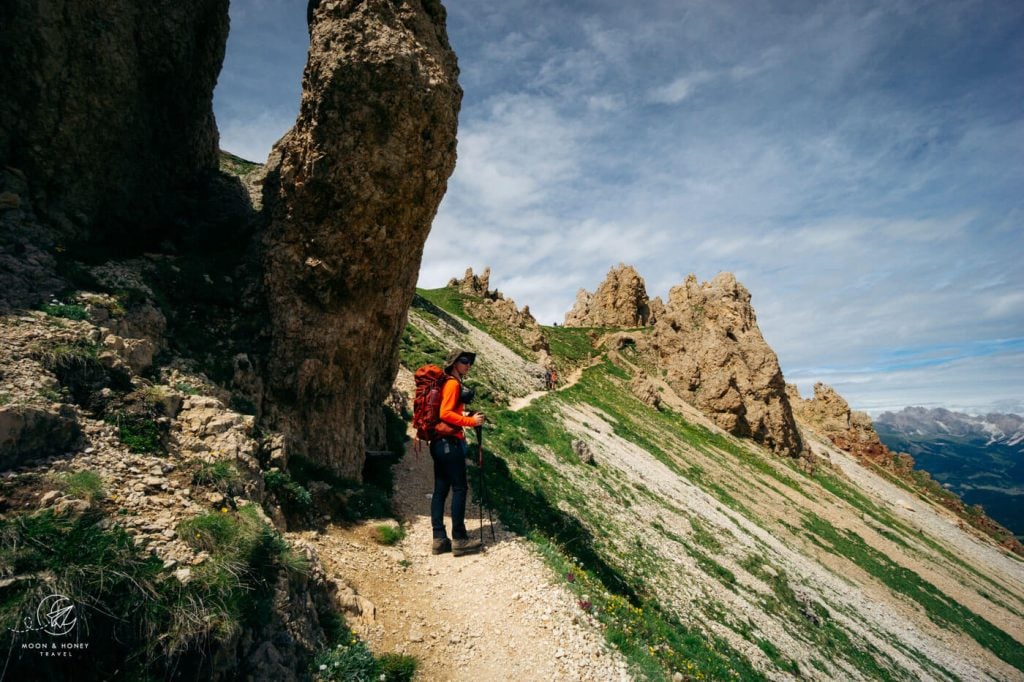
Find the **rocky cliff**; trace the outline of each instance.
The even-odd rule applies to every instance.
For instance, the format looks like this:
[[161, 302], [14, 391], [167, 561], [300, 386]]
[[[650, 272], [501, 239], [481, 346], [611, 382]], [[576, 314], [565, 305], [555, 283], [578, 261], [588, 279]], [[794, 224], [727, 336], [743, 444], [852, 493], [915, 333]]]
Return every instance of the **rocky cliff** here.
[[[482, 274], [476, 275], [473, 271], [472, 267], [468, 267], [462, 279], [456, 278], [450, 279], [447, 286], [467, 295], [479, 297], [489, 297], [492, 293], [489, 289], [490, 268], [487, 266]], [[498, 292], [494, 292], [493, 298], [498, 298]]]
[[[797, 457], [804, 452], [785, 390], [785, 383], [776, 355], [762, 338], [750, 300], [750, 293], [729, 273], [721, 273], [711, 281], [699, 285], [692, 273], [683, 284], [671, 289], [668, 302], [648, 298], [644, 281], [632, 266], [620, 264], [611, 270], [593, 294], [581, 289], [572, 310], [565, 316], [566, 327], [648, 327], [649, 331], [629, 337], [628, 342], [652, 358], [654, 364], [667, 373], [668, 381], [678, 394], [713, 419], [717, 425], [735, 435], [752, 438], [779, 453]], [[607, 342], [621, 345], [621, 335], [613, 335]]]
[[622, 263], [611, 269], [605, 279], [593, 293], [580, 289], [572, 309], [565, 317], [565, 327], [642, 327], [652, 321], [650, 308], [644, 280], [633, 267]]
[[320, 2], [313, 13], [300, 113], [295, 125], [273, 149], [264, 186], [264, 210], [268, 219], [263, 238], [266, 289], [272, 318], [272, 346], [266, 375], [267, 422], [284, 431], [289, 452], [302, 454], [346, 477], [361, 477], [367, 435], [382, 436], [380, 408], [397, 370], [397, 345], [413, 295], [425, 238], [456, 161], [455, 136], [461, 97], [456, 60], [445, 34], [445, 9], [435, 0], [396, 3], [374, 0], [366, 2]]
[[803, 449], [785, 390], [785, 383], [776, 355], [765, 341], [757, 325], [749, 292], [729, 273], [720, 273], [712, 281], [699, 284], [693, 275], [670, 291], [669, 299], [650, 334], [638, 336], [637, 348], [653, 355], [659, 367], [667, 371], [667, 381], [679, 394], [713, 419], [718, 426], [735, 435], [751, 438], [780, 454], [799, 456]]
[[8, 0], [0, 6], [0, 167], [18, 168], [28, 180], [18, 203], [33, 205], [57, 243], [140, 244], [168, 234], [180, 194], [217, 168], [218, 136], [212, 110], [213, 88], [222, 64], [228, 28], [228, 0], [155, 0], [143, 4], [126, 0]]
[[487, 266], [481, 275], [476, 275], [470, 266], [465, 272], [463, 278], [452, 278], [446, 286], [473, 298], [465, 302], [465, 309], [470, 315], [490, 328], [492, 333], [518, 349], [536, 354], [539, 363], [547, 364], [549, 357], [549, 345], [540, 325], [533, 316], [528, 305], [520, 309], [515, 302], [496, 289], [489, 290], [491, 269]]
[[838, 447], [861, 459], [865, 459], [884, 466], [892, 466], [895, 453], [891, 453], [881, 442], [873, 427], [871, 419], [866, 413], [852, 410], [845, 399], [828, 385], [819, 382], [814, 385], [814, 397], [810, 399], [802, 399], [794, 385], [787, 385], [786, 390], [793, 412], [797, 419], [811, 427]]

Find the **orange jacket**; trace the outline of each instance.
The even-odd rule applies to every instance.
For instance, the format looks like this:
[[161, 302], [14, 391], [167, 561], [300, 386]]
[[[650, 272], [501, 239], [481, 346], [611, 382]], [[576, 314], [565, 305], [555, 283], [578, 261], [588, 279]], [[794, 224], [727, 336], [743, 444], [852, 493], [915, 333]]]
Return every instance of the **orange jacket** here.
[[[443, 387], [439, 416], [443, 422], [455, 427], [475, 427], [474, 418], [463, 415], [464, 404], [460, 401], [461, 385], [458, 379], [446, 381]], [[460, 428], [453, 436], [457, 438], [466, 439]]]

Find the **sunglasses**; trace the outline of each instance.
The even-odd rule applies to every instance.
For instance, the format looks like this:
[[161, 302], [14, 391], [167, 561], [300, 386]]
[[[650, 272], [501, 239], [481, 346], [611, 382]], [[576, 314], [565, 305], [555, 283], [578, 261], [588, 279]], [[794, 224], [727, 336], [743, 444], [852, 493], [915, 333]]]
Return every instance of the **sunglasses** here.
[[473, 361], [467, 358], [460, 358], [456, 361], [460, 364], [464, 364], [467, 365], [472, 366], [473, 362]]

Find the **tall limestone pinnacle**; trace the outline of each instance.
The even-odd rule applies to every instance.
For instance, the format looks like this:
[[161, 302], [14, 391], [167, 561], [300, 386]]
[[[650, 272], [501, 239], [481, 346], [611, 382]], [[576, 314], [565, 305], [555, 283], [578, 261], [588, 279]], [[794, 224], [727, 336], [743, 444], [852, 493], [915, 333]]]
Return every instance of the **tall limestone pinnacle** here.
[[583, 289], [579, 290], [573, 309], [565, 317], [565, 327], [637, 327], [646, 326], [651, 320], [651, 311], [644, 281], [633, 266], [621, 264], [611, 269], [605, 279], [592, 294]]
[[683, 284], [672, 288], [664, 312], [658, 319], [652, 332], [638, 340], [638, 344], [656, 357], [659, 365], [666, 370], [669, 384], [681, 395], [708, 415], [722, 428], [738, 436], [751, 438], [780, 454], [799, 457], [804, 451], [785, 388], [785, 383], [777, 357], [765, 341], [757, 325], [750, 294], [731, 273], [724, 272], [701, 285], [691, 273]]
[[264, 186], [266, 225], [263, 237], [265, 282], [272, 322], [272, 347], [268, 360], [266, 390], [267, 421], [285, 433], [287, 452], [304, 455], [346, 477], [359, 479], [366, 450], [381, 446], [384, 421], [381, 405], [397, 371], [397, 347], [415, 289], [425, 239], [455, 164], [457, 118], [462, 96], [456, 60], [446, 37], [444, 7], [436, 0], [403, 3], [369, 0], [361, 3], [321, 2], [311, 16], [309, 57], [304, 76], [301, 109], [295, 125], [273, 149]]

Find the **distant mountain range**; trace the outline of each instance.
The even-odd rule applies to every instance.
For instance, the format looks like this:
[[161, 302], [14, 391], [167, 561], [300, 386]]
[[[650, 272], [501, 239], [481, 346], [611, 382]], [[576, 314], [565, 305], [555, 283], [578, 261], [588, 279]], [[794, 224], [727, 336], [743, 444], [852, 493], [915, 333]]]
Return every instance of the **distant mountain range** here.
[[1004, 525], [1020, 537], [1024, 534], [1024, 416], [992, 413], [982, 416], [973, 416], [940, 408], [909, 407], [899, 412], [885, 412], [875, 419], [875, 428], [883, 443], [892, 450], [912, 454], [919, 468], [929, 472], [937, 481], [958, 494], [969, 504], [981, 504], [990, 516]]

